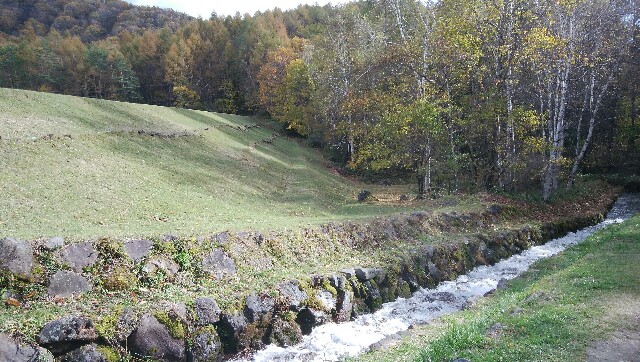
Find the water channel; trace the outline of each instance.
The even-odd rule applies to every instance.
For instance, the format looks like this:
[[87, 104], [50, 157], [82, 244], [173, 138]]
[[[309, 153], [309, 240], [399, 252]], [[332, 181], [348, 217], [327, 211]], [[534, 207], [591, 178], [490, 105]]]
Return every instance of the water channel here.
[[254, 354], [251, 360], [256, 362], [295, 361], [337, 361], [347, 356], [355, 356], [365, 351], [373, 344], [407, 329], [412, 325], [423, 324], [443, 315], [459, 311], [471, 301], [476, 300], [495, 288], [502, 279], [513, 279], [528, 269], [535, 261], [555, 255], [570, 246], [577, 244], [595, 232], [612, 224], [622, 222], [640, 211], [640, 194], [622, 194], [603, 222], [553, 240], [543, 245], [533, 247], [518, 255], [515, 255], [492, 266], [480, 266], [452, 281], [443, 282], [433, 289], [420, 289], [407, 299], [401, 298], [383, 305], [382, 309], [372, 314], [361, 316], [352, 321], [339, 324], [330, 323], [314, 328], [311, 334], [303, 337], [303, 341], [296, 346], [285, 348], [270, 345]]

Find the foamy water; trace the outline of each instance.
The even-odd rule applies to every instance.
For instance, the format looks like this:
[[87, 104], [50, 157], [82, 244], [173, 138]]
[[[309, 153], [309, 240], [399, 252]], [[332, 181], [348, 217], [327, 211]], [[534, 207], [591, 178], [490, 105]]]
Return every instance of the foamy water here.
[[250, 361], [260, 362], [267, 361], [337, 361], [347, 356], [355, 356], [365, 351], [373, 344], [387, 337], [404, 331], [414, 324], [423, 324], [443, 315], [459, 311], [470, 301], [476, 300], [497, 287], [498, 283], [501, 279], [513, 279], [528, 269], [535, 261], [555, 255], [568, 247], [579, 243], [596, 231], [614, 223], [619, 223], [627, 219], [640, 210], [640, 194], [623, 194], [602, 223], [571, 233], [542, 245], [533, 247], [521, 253], [490, 266], [480, 266], [453, 281], [443, 282], [434, 289], [420, 289], [407, 299], [399, 298], [395, 301], [383, 304], [382, 309], [372, 314], [361, 316], [352, 321], [340, 324], [330, 323], [314, 328], [311, 334], [303, 337], [302, 342], [295, 346], [284, 348], [273, 345], [255, 353]]

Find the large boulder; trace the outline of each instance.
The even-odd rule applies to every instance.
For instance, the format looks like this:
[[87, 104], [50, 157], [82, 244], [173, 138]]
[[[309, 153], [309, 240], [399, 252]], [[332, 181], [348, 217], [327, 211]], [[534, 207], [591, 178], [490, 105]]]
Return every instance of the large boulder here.
[[194, 325], [201, 326], [212, 325], [220, 320], [221, 310], [215, 300], [211, 298], [201, 297], [194, 300]]
[[223, 278], [224, 276], [231, 275], [235, 275], [237, 272], [235, 262], [223, 251], [219, 249], [215, 249], [203, 258], [201, 265], [203, 271], [213, 277], [217, 279]]
[[189, 360], [195, 362], [217, 362], [222, 361], [224, 355], [221, 341], [216, 331], [212, 328], [206, 328], [195, 333], [195, 336], [190, 344], [189, 351]]
[[83, 268], [94, 265], [98, 257], [98, 253], [91, 242], [82, 242], [78, 243], [72, 244], [64, 248], [61, 252], [62, 261], [72, 267], [75, 272], [82, 272]]
[[63, 362], [107, 362], [107, 358], [103, 353], [98, 350], [96, 344], [88, 344], [90, 345], [85, 345], [62, 356], [60, 359]]
[[150, 252], [153, 246], [153, 242], [145, 239], [139, 240], [129, 240], [124, 243], [124, 250], [127, 256], [135, 262], [140, 260], [147, 256]]
[[377, 284], [372, 280], [362, 283], [362, 285], [366, 291], [366, 295], [365, 304], [369, 307], [371, 311], [379, 310], [383, 302], [383, 299], [379, 288]]
[[291, 280], [280, 283], [277, 287], [281, 297], [285, 300], [290, 310], [297, 311], [300, 309], [302, 304], [308, 297], [306, 293], [300, 289], [300, 283], [295, 280]]
[[224, 352], [231, 353], [235, 353], [240, 351], [247, 347], [248, 345], [245, 337], [248, 324], [248, 322], [245, 316], [241, 314], [236, 314], [222, 313], [220, 322], [219, 323], [221, 333], [220, 334], [226, 349], [229, 349]]
[[296, 318], [296, 322], [300, 325], [302, 333], [306, 335], [311, 333], [312, 329], [317, 326], [324, 324], [331, 319], [329, 315], [326, 311], [318, 310], [310, 308], [304, 308], [297, 314]]
[[341, 274], [336, 274], [328, 277], [331, 286], [337, 290], [337, 300], [333, 312], [333, 320], [338, 323], [349, 321], [351, 318], [353, 310], [353, 293], [351, 289], [350, 284], [346, 276]]
[[146, 262], [141, 271], [148, 277], [154, 275], [160, 270], [164, 275], [170, 279], [174, 279], [179, 270], [179, 265], [174, 261], [165, 256], [160, 255], [152, 257]]
[[11, 238], [0, 239], [0, 271], [8, 271], [23, 279], [30, 279], [32, 275], [33, 259], [33, 250], [31, 246], [28, 242]]
[[299, 325], [295, 321], [285, 320], [279, 318], [275, 318], [272, 323], [270, 332], [267, 339], [269, 344], [275, 344], [281, 347], [287, 347], [292, 346], [300, 342], [302, 338], [302, 331]]
[[118, 317], [117, 322], [114, 327], [112, 338], [118, 343], [125, 345], [128, 338], [138, 325], [139, 317], [133, 310], [129, 308], [125, 308]]
[[50, 280], [47, 292], [50, 297], [60, 297], [65, 298], [84, 293], [92, 290], [92, 287], [89, 281], [83, 276], [75, 272], [60, 270], [53, 275]]
[[58, 249], [64, 246], [65, 242], [63, 238], [61, 237], [53, 237], [49, 239], [48, 239], [44, 242], [42, 246], [45, 250], [50, 251]]
[[4, 334], [0, 334], [0, 361], [21, 362], [33, 362], [31, 361], [53, 362], [54, 359], [50, 352], [40, 347], [24, 346], [17, 343]]
[[48, 349], [56, 355], [69, 352], [83, 345], [96, 340], [99, 337], [92, 321], [86, 317], [76, 316], [67, 316], [47, 323], [36, 337], [37, 342]]
[[332, 294], [331, 292], [324, 289], [320, 289], [315, 292], [315, 297], [324, 311], [330, 311], [335, 310], [337, 302], [337, 295]]
[[138, 326], [128, 339], [128, 345], [132, 353], [139, 357], [150, 357], [150, 359], [171, 362], [179, 362], [186, 361], [185, 345], [184, 341], [173, 337], [167, 327], [161, 323], [152, 315], [147, 313], [142, 316]]
[[347, 290], [338, 290], [338, 302], [335, 309], [333, 316], [334, 321], [338, 323], [346, 322], [350, 320], [352, 315], [354, 305], [353, 304], [353, 299], [352, 292]]
[[274, 309], [275, 303], [274, 299], [264, 294], [259, 295], [251, 294], [245, 298], [245, 310], [244, 312], [249, 322], [249, 323], [258, 322], [265, 318], [269, 319], [272, 314]]
[[374, 268], [356, 268], [355, 270], [355, 274], [357, 278], [361, 281], [367, 281], [373, 279], [380, 273], [380, 269]]

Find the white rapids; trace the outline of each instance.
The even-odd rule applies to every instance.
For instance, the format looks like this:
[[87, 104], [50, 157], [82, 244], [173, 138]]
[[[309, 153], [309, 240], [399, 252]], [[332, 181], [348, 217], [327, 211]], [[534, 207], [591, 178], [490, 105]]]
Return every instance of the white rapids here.
[[399, 298], [395, 301], [383, 304], [382, 309], [372, 314], [361, 316], [352, 321], [339, 324], [331, 323], [315, 327], [310, 335], [304, 336], [302, 342], [297, 345], [286, 348], [270, 345], [252, 355], [250, 361], [261, 362], [272, 361], [337, 361], [348, 356], [355, 356], [365, 351], [373, 344], [407, 329], [412, 325], [426, 323], [440, 316], [461, 310], [469, 302], [477, 299], [496, 288], [501, 279], [513, 279], [528, 269], [535, 261], [555, 255], [568, 247], [579, 243], [596, 231], [614, 223], [620, 223], [640, 210], [640, 194], [623, 194], [602, 223], [582, 229], [539, 246], [535, 246], [519, 254], [499, 262], [492, 266], [480, 266], [452, 281], [443, 282], [434, 289], [420, 289], [407, 299]]

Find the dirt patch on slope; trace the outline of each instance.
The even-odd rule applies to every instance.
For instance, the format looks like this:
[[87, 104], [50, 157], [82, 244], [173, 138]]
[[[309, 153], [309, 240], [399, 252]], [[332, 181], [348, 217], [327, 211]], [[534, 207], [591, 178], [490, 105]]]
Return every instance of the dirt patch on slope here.
[[606, 319], [620, 326], [607, 338], [595, 341], [590, 345], [587, 351], [587, 362], [640, 362], [640, 299], [629, 296], [630, 297], [621, 298], [607, 306], [609, 310], [613, 312]]

